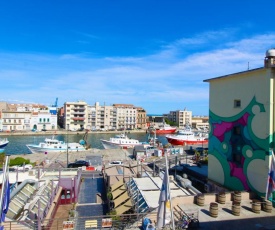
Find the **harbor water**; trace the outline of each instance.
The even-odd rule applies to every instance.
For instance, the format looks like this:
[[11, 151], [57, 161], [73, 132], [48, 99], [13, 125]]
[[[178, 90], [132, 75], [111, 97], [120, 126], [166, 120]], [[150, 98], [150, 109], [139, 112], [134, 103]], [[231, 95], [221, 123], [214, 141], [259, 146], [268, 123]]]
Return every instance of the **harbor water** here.
[[[24, 154], [31, 154], [30, 150], [25, 146], [28, 144], [39, 144], [37, 143], [42, 142], [47, 138], [51, 138], [51, 135], [43, 135], [14, 135], [0, 136], [5, 137], [9, 139], [9, 144], [5, 148], [5, 153], [9, 155]], [[103, 145], [101, 143], [100, 139], [108, 139], [116, 135], [113, 133], [88, 133], [87, 137], [87, 141], [91, 146], [91, 148], [103, 149]], [[68, 135], [64, 134], [60, 134], [54, 135], [56, 139], [67, 142], [78, 142], [85, 137], [83, 133], [70, 134]], [[148, 134], [144, 133], [131, 133], [127, 134], [128, 138], [136, 139], [142, 142], [146, 142], [148, 138]], [[160, 142], [164, 145], [168, 143], [164, 135], [158, 135], [157, 137]]]

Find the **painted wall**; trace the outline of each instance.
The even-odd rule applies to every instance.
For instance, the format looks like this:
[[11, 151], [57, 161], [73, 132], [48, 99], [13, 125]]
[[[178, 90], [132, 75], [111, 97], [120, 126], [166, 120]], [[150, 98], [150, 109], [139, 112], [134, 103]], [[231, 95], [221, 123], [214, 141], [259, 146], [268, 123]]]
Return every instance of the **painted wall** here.
[[[209, 144], [209, 160], [208, 175], [209, 179], [217, 182], [232, 190], [237, 190], [254, 191], [260, 196], [265, 195], [266, 190], [269, 162], [271, 153], [270, 148], [272, 144], [274, 125], [269, 123], [273, 120], [273, 102], [273, 88], [268, 69], [261, 68], [220, 78], [209, 80], [210, 84], [210, 108], [209, 121], [210, 125]], [[234, 107], [234, 100], [240, 100], [242, 105], [238, 108]]]

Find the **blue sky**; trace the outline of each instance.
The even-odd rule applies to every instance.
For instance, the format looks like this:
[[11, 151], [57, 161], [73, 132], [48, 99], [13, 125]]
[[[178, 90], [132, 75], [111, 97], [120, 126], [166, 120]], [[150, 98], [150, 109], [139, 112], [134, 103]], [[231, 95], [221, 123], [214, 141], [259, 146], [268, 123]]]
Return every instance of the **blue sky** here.
[[96, 0], [10, 0], [0, 2], [0, 74], [1, 90], [0, 101], [23, 103], [39, 103], [47, 105], [53, 104], [57, 97], [59, 106], [68, 101], [83, 100], [90, 104], [97, 102], [101, 104], [127, 103], [143, 107], [149, 113], [160, 114], [175, 110], [192, 110], [194, 115], [208, 115], [209, 107], [209, 85], [202, 80], [247, 70], [249, 64], [250, 69], [262, 67], [266, 50], [275, 47], [275, 28], [272, 10], [275, 6], [275, 0], [258, 1], [254, 0], [199, 0], [195, 1], [191, 0]]

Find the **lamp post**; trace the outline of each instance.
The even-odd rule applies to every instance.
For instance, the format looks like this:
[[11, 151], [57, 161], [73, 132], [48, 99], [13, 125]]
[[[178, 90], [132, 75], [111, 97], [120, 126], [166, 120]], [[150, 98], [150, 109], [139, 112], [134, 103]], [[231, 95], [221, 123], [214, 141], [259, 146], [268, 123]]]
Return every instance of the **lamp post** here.
[[67, 133], [66, 137], [67, 135], [67, 164], [66, 169], [68, 166], [68, 162], [69, 164], [68, 160], [69, 162], [68, 157], [68, 134], [69, 124], [67, 124], [67, 130], [66, 135]]

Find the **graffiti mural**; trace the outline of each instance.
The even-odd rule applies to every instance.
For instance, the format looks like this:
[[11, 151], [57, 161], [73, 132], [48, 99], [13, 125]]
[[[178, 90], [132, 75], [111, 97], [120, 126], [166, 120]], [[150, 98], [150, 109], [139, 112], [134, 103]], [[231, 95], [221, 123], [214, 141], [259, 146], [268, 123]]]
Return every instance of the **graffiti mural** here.
[[210, 111], [209, 124], [210, 122], [209, 145], [209, 178], [213, 178], [222, 185], [233, 190], [240, 190], [253, 191], [261, 196], [265, 194], [266, 182], [263, 175], [267, 175], [268, 156], [272, 153], [268, 152], [273, 143], [272, 138], [268, 135], [267, 128], [263, 125], [269, 122], [264, 122], [268, 117], [263, 104], [257, 102], [255, 96], [251, 101], [248, 106], [232, 117], [220, 117]]

